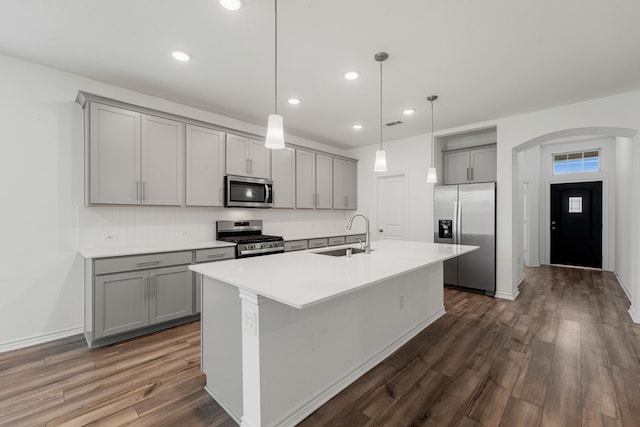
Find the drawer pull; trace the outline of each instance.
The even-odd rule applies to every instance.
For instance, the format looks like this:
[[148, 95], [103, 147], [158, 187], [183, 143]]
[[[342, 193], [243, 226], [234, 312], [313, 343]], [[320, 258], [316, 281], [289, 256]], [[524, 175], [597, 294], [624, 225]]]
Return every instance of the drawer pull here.
[[157, 265], [161, 263], [160, 259], [156, 261], [144, 262], [137, 263], [136, 266], [140, 267], [151, 266]]
[[303, 247], [302, 244], [298, 244], [300, 245], [292, 245], [291, 248], [294, 249], [301, 249]]
[[223, 257], [226, 254], [211, 254], [206, 257], [209, 259], [211, 259]]

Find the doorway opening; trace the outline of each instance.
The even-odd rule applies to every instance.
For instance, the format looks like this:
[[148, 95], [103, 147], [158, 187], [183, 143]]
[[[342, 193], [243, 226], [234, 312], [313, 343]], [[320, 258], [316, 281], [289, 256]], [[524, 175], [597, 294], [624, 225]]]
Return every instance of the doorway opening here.
[[550, 264], [557, 264], [597, 268], [602, 268], [602, 181], [551, 184], [550, 199]]

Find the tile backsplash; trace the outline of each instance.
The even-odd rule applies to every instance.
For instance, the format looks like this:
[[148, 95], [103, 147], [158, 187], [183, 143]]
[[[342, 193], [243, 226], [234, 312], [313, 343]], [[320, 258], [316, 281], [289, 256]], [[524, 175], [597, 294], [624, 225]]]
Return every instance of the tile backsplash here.
[[263, 219], [264, 234], [289, 235], [326, 232], [331, 233], [344, 230], [351, 211], [275, 209], [247, 209], [159, 207], [79, 207], [80, 234], [79, 239], [79, 247], [87, 248], [114, 247], [166, 242], [215, 240], [215, 224], [216, 220]]

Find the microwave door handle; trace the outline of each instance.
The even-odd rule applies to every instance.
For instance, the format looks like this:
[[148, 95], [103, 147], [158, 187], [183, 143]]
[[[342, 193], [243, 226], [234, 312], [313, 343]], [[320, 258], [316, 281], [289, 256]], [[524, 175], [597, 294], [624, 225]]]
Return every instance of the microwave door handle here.
[[267, 203], [269, 200], [270, 193], [269, 189], [269, 185], [268, 184], [264, 184], [265, 186], [265, 198], [264, 202]]

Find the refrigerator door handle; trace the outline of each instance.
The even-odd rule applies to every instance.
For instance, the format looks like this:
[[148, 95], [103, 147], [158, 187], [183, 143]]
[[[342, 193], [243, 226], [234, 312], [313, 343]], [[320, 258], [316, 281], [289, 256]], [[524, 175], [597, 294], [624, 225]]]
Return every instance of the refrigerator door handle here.
[[457, 211], [456, 222], [457, 220], [456, 228], [457, 236], [456, 240], [457, 240], [456, 244], [461, 244], [461, 214], [462, 216], [461, 210], [462, 202], [457, 202]]
[[458, 224], [457, 220], [458, 218], [458, 202], [454, 201], [453, 204], [453, 219], [452, 226], [453, 244], [458, 244], [458, 228], [457, 230]]

